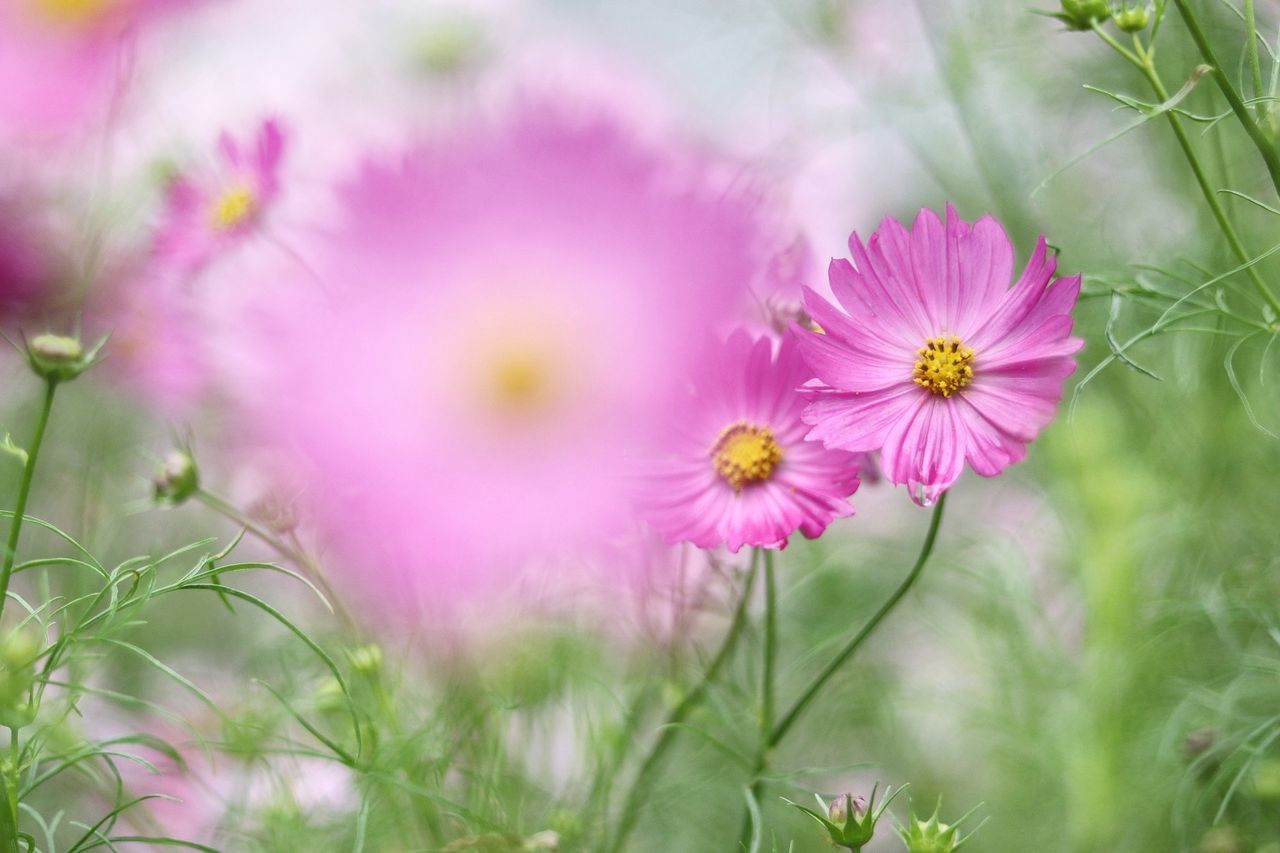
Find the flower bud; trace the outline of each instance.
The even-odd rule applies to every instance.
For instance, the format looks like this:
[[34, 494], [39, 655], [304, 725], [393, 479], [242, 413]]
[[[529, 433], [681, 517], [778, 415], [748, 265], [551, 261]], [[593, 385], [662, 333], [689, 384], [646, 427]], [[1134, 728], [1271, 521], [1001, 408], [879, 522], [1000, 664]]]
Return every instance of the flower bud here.
[[891, 802], [904, 788], [889, 792], [885, 800], [876, 807], [876, 790], [874, 787], [868, 800], [849, 794], [842, 795], [828, 804], [815, 795], [822, 811], [817, 811], [789, 801], [788, 804], [807, 814], [826, 830], [833, 844], [854, 851], [860, 851], [874, 836], [877, 823]]
[[366, 674], [374, 674], [380, 670], [384, 661], [384, 655], [381, 647], [376, 644], [371, 643], [363, 645], [351, 650], [348, 654], [351, 665], [354, 670]]
[[1111, 17], [1111, 9], [1107, 0], [1061, 0], [1061, 12], [1049, 15], [1062, 21], [1072, 30], [1089, 30], [1096, 23], [1101, 24]]
[[934, 812], [927, 821], [918, 819], [913, 813], [907, 826], [899, 829], [899, 833], [909, 853], [950, 853], [961, 848], [972, 837], [973, 833], [962, 837], [959, 833], [959, 826], [972, 812], [967, 813], [953, 824], [942, 823], [938, 819], [940, 801]]
[[27, 342], [25, 352], [29, 365], [40, 376], [50, 382], [68, 381], [75, 378], [94, 363], [101, 344], [87, 353], [78, 338], [52, 334], [41, 334]]
[[199, 490], [199, 470], [192, 456], [186, 451], [174, 450], [166, 456], [159, 471], [153, 481], [155, 500], [159, 503], [167, 503], [173, 505], [181, 504]]
[[833, 823], [842, 824], [847, 820], [850, 804], [856, 815], [860, 816], [866, 813], [867, 805], [866, 798], [849, 793], [845, 793], [833, 799], [828, 806], [828, 817]]
[[1142, 31], [1149, 25], [1151, 18], [1151, 9], [1146, 5], [1130, 7], [1126, 5], [1112, 10], [1112, 19], [1117, 28], [1126, 33], [1136, 33]]
[[1260, 800], [1280, 801], [1280, 759], [1271, 758], [1258, 761], [1253, 767], [1251, 792], [1254, 797]]
[[11, 728], [20, 728], [30, 723], [34, 715], [34, 709], [27, 694], [34, 680], [35, 665], [40, 649], [38, 638], [32, 631], [20, 628], [9, 634], [0, 644], [0, 725]]
[[1237, 832], [1231, 826], [1221, 826], [1210, 829], [1201, 839], [1199, 847], [1200, 853], [1244, 853], [1245, 847]]

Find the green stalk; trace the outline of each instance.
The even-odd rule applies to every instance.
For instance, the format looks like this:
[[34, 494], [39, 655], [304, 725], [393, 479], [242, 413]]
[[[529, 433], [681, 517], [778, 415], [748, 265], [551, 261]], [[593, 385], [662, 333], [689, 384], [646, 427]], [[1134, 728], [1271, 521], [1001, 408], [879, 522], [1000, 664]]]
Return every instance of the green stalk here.
[[617, 830], [612, 842], [605, 848], [612, 853], [621, 851], [634, 828], [640, 812], [647, 799], [653, 780], [654, 771], [673, 742], [679, 726], [701, 701], [703, 696], [735, 649], [745, 623], [745, 618], [759, 562], [754, 553], [741, 596], [728, 631], [719, 649], [701, 679], [669, 714], [662, 727], [659, 736], [641, 764], [624, 803]]
[[[43, 402], [25, 463], [16, 504], [10, 526], [3, 562], [0, 566], [0, 616], [7, 601], [7, 594], [16, 558], [16, 554], [40, 450], [46, 433], [57, 385], [57, 379], [46, 378]], [[18, 775], [17, 728], [11, 728], [10, 754], [4, 766], [5, 801], [0, 811], [0, 850], [4, 853], [17, 853], [19, 846], [17, 781]]]
[[[1280, 315], [1280, 302], [1262, 279], [1255, 266], [1251, 264], [1252, 259], [1228, 218], [1189, 139], [1178, 115], [1170, 109], [1165, 115], [1213, 217], [1233, 252], [1242, 264], [1249, 264], [1244, 270], [1259, 293], [1276, 313]], [[1157, 97], [1162, 103], [1168, 101], [1170, 96], [1155, 68], [1152, 51], [1143, 48], [1135, 41], [1140, 54], [1127, 50], [1095, 22], [1094, 30], [1107, 44], [1128, 61], [1135, 65], [1147, 80]]]
[[916, 561], [909, 573], [888, 599], [855, 636], [848, 641], [832, 660], [812, 682], [772, 731], [767, 742], [768, 749], [776, 747], [785, 737], [803, 713], [830, 679], [854, 654], [907, 593], [919, 577], [933, 550], [942, 519], [947, 493], [944, 492], [935, 504], [926, 536]]
[[[1277, 194], [1280, 195], [1280, 154], [1262, 131], [1220, 64], [1216, 55], [1200, 24], [1185, 0], [1174, 1], [1203, 59], [1211, 68], [1211, 73], [1238, 120], [1264, 160]], [[1256, 42], [1256, 27], [1251, 26], [1249, 40], [1253, 63], [1258, 64]], [[1259, 65], [1255, 78], [1258, 89], [1257, 94], [1261, 95], [1261, 71]], [[1253, 3], [1248, 3], [1250, 11]]]
[[[765, 785], [762, 775], [769, 763], [770, 746], [769, 742], [775, 714], [775, 678], [777, 647], [777, 598], [773, 551], [764, 549], [765, 597], [763, 667], [761, 691], [761, 704], [759, 746], [752, 774], [751, 795], [758, 804], [762, 802]], [[739, 845], [745, 850], [751, 836], [751, 817], [749, 811], [744, 820]]]
[[[1258, 39], [1255, 4], [1255, 0], [1245, 0], [1244, 5], [1247, 33], [1246, 53], [1251, 75], [1253, 90], [1253, 98], [1258, 99], [1263, 97], [1265, 91], [1258, 48]], [[1259, 121], [1265, 119], [1266, 113], [1266, 105], [1260, 101], [1254, 106]]]
[[47, 428], [58, 381], [46, 378], [45, 393], [42, 406], [23, 472], [16, 504], [10, 526], [3, 562], [0, 566], [0, 615], [2, 615], [7, 601], [7, 594], [15, 562], [17, 548], [39, 454]]

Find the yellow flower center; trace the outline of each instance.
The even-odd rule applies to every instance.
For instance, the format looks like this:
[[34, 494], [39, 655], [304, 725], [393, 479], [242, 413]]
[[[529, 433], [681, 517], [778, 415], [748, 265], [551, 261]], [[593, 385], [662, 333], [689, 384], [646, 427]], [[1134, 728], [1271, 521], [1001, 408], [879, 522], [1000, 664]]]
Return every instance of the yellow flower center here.
[[489, 387], [491, 398], [498, 408], [508, 412], [528, 412], [542, 406], [553, 395], [554, 377], [546, 359], [538, 353], [519, 350], [500, 353], [489, 365]]
[[244, 185], [235, 185], [225, 191], [215, 199], [209, 210], [210, 222], [215, 229], [225, 231], [235, 228], [250, 218], [257, 209], [257, 200], [253, 191]]
[[927, 339], [926, 346], [918, 350], [918, 358], [914, 364], [913, 381], [935, 394], [948, 397], [970, 384], [974, 377], [973, 365], [974, 351], [965, 345], [955, 336], [942, 336]]
[[72, 25], [90, 24], [103, 16], [117, 4], [118, 0], [28, 0], [29, 7], [36, 15], [55, 24]]
[[766, 427], [759, 427], [740, 421], [725, 428], [711, 448], [712, 465], [717, 474], [739, 492], [748, 484], [766, 481], [771, 477], [785, 452], [777, 443], [772, 430]]

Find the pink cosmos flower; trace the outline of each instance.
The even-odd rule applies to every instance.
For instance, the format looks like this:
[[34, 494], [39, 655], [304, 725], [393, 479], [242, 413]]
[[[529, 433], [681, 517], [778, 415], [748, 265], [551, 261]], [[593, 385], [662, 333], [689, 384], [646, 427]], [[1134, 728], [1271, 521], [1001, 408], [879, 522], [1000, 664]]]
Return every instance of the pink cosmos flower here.
[[300, 251], [309, 271], [287, 264], [247, 283], [269, 297], [249, 347], [233, 349], [255, 354], [232, 385], [255, 396], [247, 402], [265, 449], [277, 460], [296, 460], [303, 499], [333, 545], [331, 564], [380, 615], [448, 615], [470, 602], [510, 596], [525, 602], [555, 594], [556, 572], [630, 522], [629, 479], [634, 452], [648, 442], [696, 351], [696, 342], [746, 312], [751, 286], [768, 266], [756, 201], [710, 180], [706, 165], [677, 147], [641, 144], [614, 120], [539, 103], [500, 121], [461, 128], [447, 138], [391, 158], [372, 158], [338, 194], [343, 219]]
[[45, 136], [69, 130], [101, 108], [128, 78], [129, 52], [139, 26], [184, 4], [188, 0], [0, 0], [0, 130], [16, 131], [19, 135]]
[[810, 539], [820, 535], [834, 519], [854, 514], [848, 498], [860, 485], [853, 455], [805, 439], [807, 428], [801, 417], [807, 400], [796, 389], [813, 377], [801, 357], [793, 334], [784, 335], [775, 358], [773, 341], [765, 336], [755, 340], [741, 330], [704, 356], [695, 384], [695, 395], [681, 407], [682, 421], [673, 439], [670, 456], [660, 465], [649, 500], [649, 520], [671, 541], [687, 541], [704, 548], [726, 545], [733, 553], [745, 545], [783, 549], [790, 534], [798, 529]]
[[158, 260], [171, 265], [179, 273], [192, 274], [220, 253], [259, 229], [266, 214], [279, 193], [279, 173], [285, 149], [285, 135], [277, 121], [267, 120], [261, 124], [251, 147], [241, 145], [226, 131], [218, 139], [218, 164], [205, 175], [179, 174], [169, 185], [164, 216], [156, 235], [155, 246]]
[[891, 482], [908, 485], [913, 501], [929, 503], [958, 479], [966, 461], [980, 475], [993, 476], [1024, 457], [1027, 445], [1053, 418], [1065, 378], [1075, 370], [1074, 354], [1084, 342], [1071, 336], [1073, 308], [1079, 292], [1080, 276], [1052, 280], [1056, 264], [1042, 236], [1023, 274], [1010, 289], [1014, 251], [1004, 230], [991, 216], [966, 224], [949, 205], [945, 225], [935, 213], [922, 209], [910, 230], [887, 217], [865, 247], [855, 232], [849, 243], [854, 262], [833, 259], [829, 271], [831, 287], [844, 312], [811, 291], [806, 293], [806, 308], [823, 333], [798, 330], [804, 358], [819, 379], [804, 414], [812, 438], [849, 451], [881, 450], [883, 472]]

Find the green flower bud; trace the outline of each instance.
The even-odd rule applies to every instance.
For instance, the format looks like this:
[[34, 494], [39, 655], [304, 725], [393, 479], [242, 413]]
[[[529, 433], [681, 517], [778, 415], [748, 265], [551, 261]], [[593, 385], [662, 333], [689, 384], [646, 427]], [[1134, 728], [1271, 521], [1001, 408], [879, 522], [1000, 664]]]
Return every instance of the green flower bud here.
[[0, 724], [10, 728], [20, 728], [29, 724], [34, 717], [34, 710], [28, 694], [34, 680], [35, 664], [40, 651], [40, 645], [37, 635], [29, 629], [17, 629], [0, 642]]
[[166, 456], [160, 469], [153, 481], [155, 500], [159, 503], [167, 503], [173, 505], [181, 504], [198, 491], [200, 486], [198, 466], [192, 456], [187, 451], [175, 450]]
[[1112, 18], [1117, 28], [1126, 33], [1134, 33], [1142, 31], [1149, 25], [1151, 18], [1151, 9], [1146, 5], [1130, 7], [1126, 5], [1112, 10]]
[[1201, 839], [1199, 847], [1200, 853], [1244, 853], [1245, 847], [1237, 832], [1231, 826], [1220, 826], [1209, 830]]
[[102, 343], [100, 343], [87, 353], [78, 338], [52, 334], [41, 334], [27, 342], [25, 353], [30, 367], [41, 377], [52, 382], [67, 381], [77, 377], [95, 362]]
[[1252, 775], [1252, 795], [1261, 800], [1280, 800], [1280, 759], [1267, 759], [1256, 762]]
[[381, 670], [384, 660], [384, 655], [381, 647], [376, 644], [371, 643], [363, 645], [351, 650], [348, 654], [352, 669], [365, 674], [373, 674]]
[[1102, 24], [1111, 17], [1111, 9], [1107, 0], [1061, 0], [1061, 11], [1049, 15], [1062, 21], [1069, 28], [1075, 30], [1089, 30], [1095, 23]]
[[895, 791], [888, 789], [886, 799], [876, 808], [876, 787], [872, 790], [869, 800], [846, 793], [828, 804], [815, 795], [821, 810], [817, 811], [789, 801], [785, 801], [809, 816], [826, 830], [833, 844], [854, 851], [860, 851], [874, 836], [877, 823], [891, 802], [904, 788], [900, 787]]
[[927, 821], [921, 820], [913, 814], [907, 826], [899, 828], [899, 833], [909, 853], [950, 853], [961, 848], [972, 837], [973, 833], [962, 837], [959, 833], [959, 825], [974, 812], [968, 812], [953, 824], [942, 823], [938, 819], [940, 801], [934, 812]]

